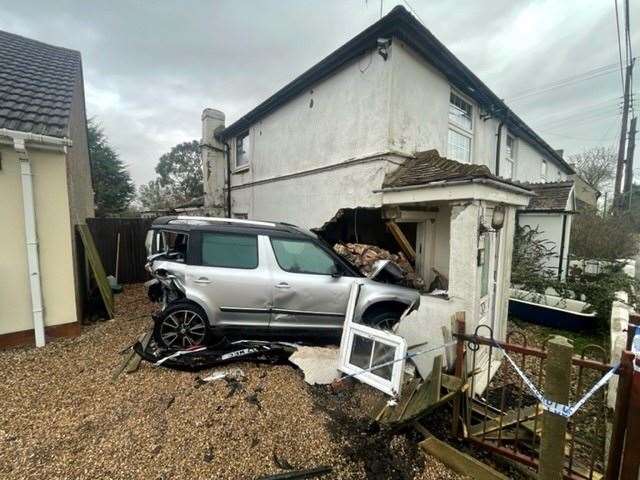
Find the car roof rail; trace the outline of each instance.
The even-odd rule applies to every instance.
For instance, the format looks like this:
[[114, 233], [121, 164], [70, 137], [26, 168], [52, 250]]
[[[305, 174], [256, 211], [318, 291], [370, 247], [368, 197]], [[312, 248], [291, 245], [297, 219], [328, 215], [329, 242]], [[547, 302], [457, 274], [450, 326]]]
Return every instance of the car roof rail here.
[[185, 216], [176, 216], [167, 223], [205, 224], [220, 223], [227, 223], [244, 225], [248, 225], [277, 228], [277, 224], [272, 222], [258, 221], [242, 219], [237, 219], [222, 217]]

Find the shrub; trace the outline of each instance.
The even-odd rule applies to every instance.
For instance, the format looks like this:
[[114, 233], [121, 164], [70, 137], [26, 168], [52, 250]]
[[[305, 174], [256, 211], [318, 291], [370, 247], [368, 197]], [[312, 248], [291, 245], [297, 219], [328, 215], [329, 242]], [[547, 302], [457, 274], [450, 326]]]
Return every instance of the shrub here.
[[613, 215], [606, 215], [602, 216], [595, 211], [587, 211], [574, 216], [571, 232], [570, 245], [571, 256], [583, 259], [606, 260], [614, 261], [618, 259], [633, 258], [638, 252], [638, 240], [631, 217], [627, 214]]

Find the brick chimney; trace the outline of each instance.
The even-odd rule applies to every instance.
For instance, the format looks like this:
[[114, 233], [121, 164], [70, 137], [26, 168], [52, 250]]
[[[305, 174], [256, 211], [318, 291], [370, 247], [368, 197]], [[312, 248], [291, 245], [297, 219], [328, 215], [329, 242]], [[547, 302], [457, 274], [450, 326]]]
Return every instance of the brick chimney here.
[[225, 127], [225, 116], [223, 112], [213, 109], [208, 108], [203, 110], [202, 117], [202, 137], [201, 142], [202, 148], [201, 152], [204, 176], [204, 201], [205, 211], [210, 215], [219, 217], [223, 217], [227, 216], [227, 207], [225, 190], [226, 178], [226, 169], [225, 146], [215, 138], [215, 133]]

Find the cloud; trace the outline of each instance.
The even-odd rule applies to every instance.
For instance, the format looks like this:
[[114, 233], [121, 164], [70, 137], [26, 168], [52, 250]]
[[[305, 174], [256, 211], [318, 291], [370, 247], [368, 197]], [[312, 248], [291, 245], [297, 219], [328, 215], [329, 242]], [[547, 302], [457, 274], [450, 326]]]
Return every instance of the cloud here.
[[[200, 137], [200, 112], [207, 106], [225, 111], [228, 122], [235, 120], [379, 18], [380, 0], [327, 0], [312, 2], [293, 0], [234, 1], [170, 0], [159, 2], [133, 2], [122, 0], [102, 2], [36, 0], [0, 5], [0, 29], [82, 51], [88, 115], [98, 119], [139, 185], [154, 177], [154, 168], [160, 155], [177, 143]], [[431, 31], [501, 97], [619, 61], [613, 7], [609, 2], [557, 1], [549, 0], [514, 2], [510, 0], [479, 2], [474, 0], [421, 2], [414, 0], [409, 2]], [[616, 98], [621, 95], [619, 74], [613, 73], [563, 89], [557, 89], [513, 103], [513, 108], [555, 147], [571, 152], [600, 143], [612, 142], [617, 132], [615, 110]], [[590, 111], [588, 106], [609, 101], [612, 108]], [[632, 20], [640, 15], [640, 6], [632, 2]], [[575, 122], [562, 119], [565, 112], [574, 112]], [[392, 1], [383, 1], [385, 14], [394, 6]]]

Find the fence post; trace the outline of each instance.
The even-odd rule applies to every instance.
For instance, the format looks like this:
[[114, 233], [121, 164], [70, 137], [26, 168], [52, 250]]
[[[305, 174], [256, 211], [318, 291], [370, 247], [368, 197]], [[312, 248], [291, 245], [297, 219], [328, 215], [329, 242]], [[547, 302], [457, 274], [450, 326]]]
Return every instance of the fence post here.
[[[542, 433], [540, 452], [539, 480], [562, 480], [565, 457], [565, 444], [568, 419], [545, 410], [543, 414]], [[571, 380], [571, 361], [573, 353], [573, 345], [563, 336], [554, 336], [548, 343], [548, 355], [545, 370], [544, 395], [546, 399], [567, 405], [569, 400]]]
[[640, 455], [638, 452], [638, 445], [640, 445], [640, 372], [634, 371], [632, 377], [628, 411], [628, 417], [626, 438], [622, 456], [622, 465], [620, 477], [621, 480], [637, 480], [639, 475], [640, 467]]
[[[463, 382], [464, 360], [464, 339], [458, 336], [456, 347], [455, 370], [454, 374]], [[453, 408], [452, 431], [452, 435], [456, 436], [459, 432], [459, 422], [461, 411], [461, 397], [464, 393], [455, 396]], [[465, 318], [465, 312], [456, 312], [455, 317], [455, 323], [456, 333], [463, 335], [466, 333]]]
[[631, 384], [633, 376], [633, 364], [634, 354], [628, 351], [623, 351], [621, 358], [620, 368], [618, 376], [618, 385], [616, 395], [616, 400], [609, 452], [606, 469], [605, 480], [617, 480], [622, 460], [624, 441], [628, 417], [629, 403]]

